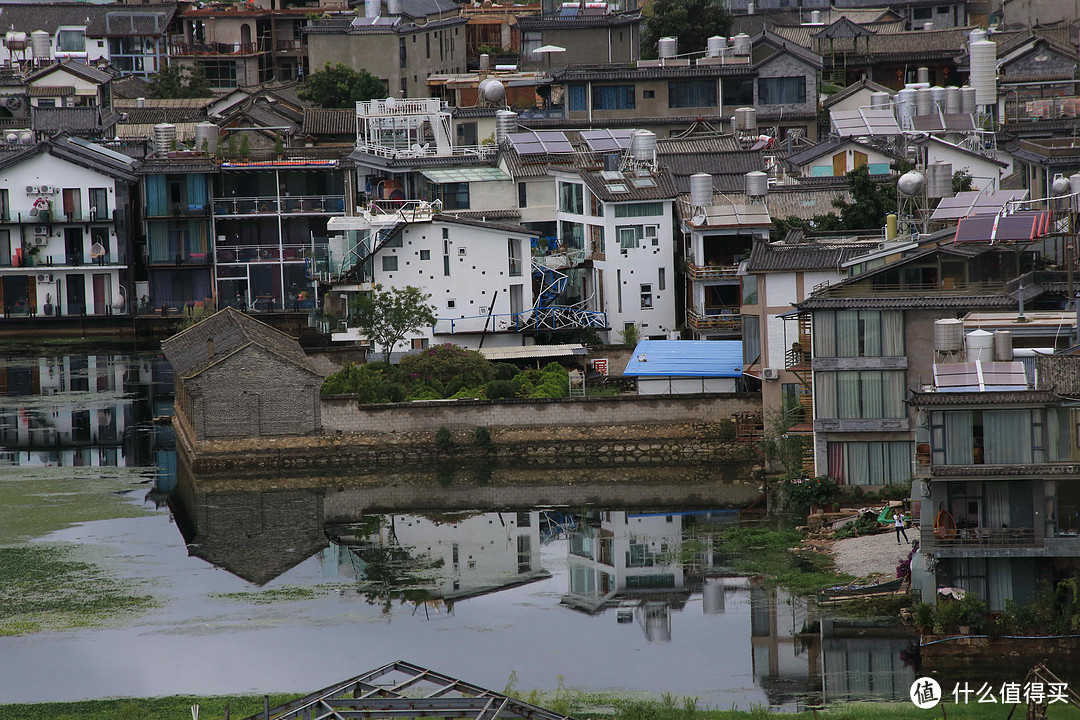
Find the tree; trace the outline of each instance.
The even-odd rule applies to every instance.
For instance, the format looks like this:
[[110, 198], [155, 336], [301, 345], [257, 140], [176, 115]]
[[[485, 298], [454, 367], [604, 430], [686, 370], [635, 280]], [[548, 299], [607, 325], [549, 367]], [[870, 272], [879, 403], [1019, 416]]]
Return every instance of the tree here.
[[213, 96], [209, 82], [200, 66], [191, 67], [172, 64], [164, 67], [158, 72], [149, 76], [148, 81], [151, 97], [159, 99], [175, 99], [209, 97]]
[[656, 58], [658, 53], [658, 42], [661, 37], [678, 37], [680, 52], [705, 51], [708, 38], [715, 35], [726, 37], [730, 34], [732, 17], [725, 0], [654, 0], [644, 9], [645, 23], [641, 36], [641, 52], [643, 59]]
[[298, 92], [300, 98], [325, 108], [346, 108], [353, 107], [357, 101], [363, 101], [386, 96], [386, 90], [381, 80], [363, 68], [358, 72], [341, 63], [331, 65], [328, 61], [322, 69], [311, 73], [304, 81]]
[[952, 191], [954, 194], [962, 192], [967, 192], [973, 190], [973, 178], [968, 168], [963, 168], [953, 173], [952, 182]]
[[383, 348], [385, 360], [389, 362], [392, 349], [409, 334], [435, 323], [434, 307], [427, 303], [431, 296], [412, 286], [385, 290], [377, 283], [370, 292], [361, 294], [354, 300], [352, 307], [356, 326], [360, 328], [369, 339]]
[[897, 195], [895, 179], [885, 182], [879, 182], [870, 176], [868, 166], [864, 165], [846, 173], [851, 199], [851, 203], [838, 198], [831, 204], [840, 212], [815, 215], [810, 221], [794, 216], [790, 216], [776, 223], [780, 238], [791, 227], [827, 231], [842, 231], [876, 229], [884, 226], [888, 214], [897, 212]]

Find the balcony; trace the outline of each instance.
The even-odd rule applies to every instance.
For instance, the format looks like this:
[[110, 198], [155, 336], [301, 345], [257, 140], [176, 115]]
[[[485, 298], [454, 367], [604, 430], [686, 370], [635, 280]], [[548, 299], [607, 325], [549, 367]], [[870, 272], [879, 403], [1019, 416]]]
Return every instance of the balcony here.
[[266, 214], [333, 214], [344, 213], [345, 202], [343, 195], [317, 195], [315, 196], [288, 196], [279, 198], [275, 196], [253, 197], [237, 197], [213, 201], [214, 216], [240, 216]]
[[1030, 547], [1041, 543], [1042, 539], [1037, 536], [1034, 528], [995, 528], [974, 527], [970, 528], [933, 528], [929, 543], [939, 547], [977, 546], [990, 547]]
[[291, 39], [289, 40], [277, 40], [275, 44], [275, 52], [279, 54], [301, 54], [305, 52], [305, 48], [303, 40]]
[[149, 262], [151, 266], [185, 266], [202, 267], [210, 264], [212, 256], [207, 251], [197, 252], [189, 252], [179, 252], [172, 254], [165, 254], [158, 256], [151, 255]]
[[170, 55], [175, 57], [208, 56], [222, 56], [251, 55], [265, 52], [260, 43], [198, 43], [172, 42], [170, 46]]
[[698, 266], [690, 263], [686, 263], [685, 271], [688, 278], [697, 281], [717, 280], [722, 279], [736, 281], [738, 280], [738, 274], [739, 264]]
[[694, 309], [687, 309], [687, 326], [697, 331], [708, 330], [715, 330], [729, 332], [741, 332], [742, 324], [740, 310], [738, 306], [721, 308], [717, 307], [705, 309], [704, 313]]
[[804, 345], [800, 342], [795, 342], [791, 348], [785, 351], [785, 367], [789, 370], [810, 370], [812, 361], [812, 353], [809, 345]]
[[147, 207], [146, 212], [147, 219], [164, 218], [181, 218], [204, 217], [209, 215], [209, 204], [205, 202], [201, 204], [172, 204], [165, 207]]
[[234, 263], [285, 262], [300, 262], [305, 260], [310, 252], [310, 245], [291, 244], [280, 247], [275, 245], [269, 246], [259, 246], [241, 245], [219, 246], [216, 250], [216, 263]]
[[123, 266], [127, 264], [126, 255], [121, 252], [107, 252], [99, 257], [92, 257], [87, 251], [79, 253], [43, 253], [33, 256], [24, 256], [17, 259], [13, 257], [9, 265], [0, 265], [0, 269], [29, 269], [33, 271], [53, 269], [76, 268], [86, 266]]

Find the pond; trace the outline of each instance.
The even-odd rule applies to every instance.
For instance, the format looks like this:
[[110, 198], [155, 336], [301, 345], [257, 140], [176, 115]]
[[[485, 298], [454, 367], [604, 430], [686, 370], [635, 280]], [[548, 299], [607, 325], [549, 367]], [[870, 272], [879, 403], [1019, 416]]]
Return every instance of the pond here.
[[900, 629], [877, 623], [818, 619], [806, 601], [734, 573], [716, 530], [747, 520], [747, 514], [723, 503], [657, 507], [594, 506], [580, 500], [560, 473], [547, 473], [542, 502], [526, 494], [450, 512], [439, 493], [449, 491], [440, 477], [414, 485], [397, 505], [376, 507], [344, 477], [296, 483], [287, 478], [193, 478], [177, 460], [170, 425], [172, 378], [168, 364], [153, 354], [117, 353], [78, 354], [55, 351], [5, 359], [0, 367], [0, 545], [10, 548], [61, 548], [143, 603], [49, 624], [0, 638], [0, 703], [175, 694], [304, 693], [399, 658], [501, 691], [511, 681], [518, 690], [569, 688], [698, 697], [701, 706], [794, 709], [813, 703], [862, 698], [905, 699], [916, 672], [906, 663], [913, 640]]

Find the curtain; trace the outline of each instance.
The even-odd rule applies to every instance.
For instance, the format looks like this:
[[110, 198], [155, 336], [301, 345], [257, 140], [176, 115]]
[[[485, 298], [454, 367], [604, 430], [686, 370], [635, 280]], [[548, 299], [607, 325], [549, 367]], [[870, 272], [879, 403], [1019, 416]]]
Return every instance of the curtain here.
[[905, 371], [883, 371], [881, 383], [884, 409], [883, 417], [890, 418], [903, 418], [907, 415], [904, 402], [905, 396]]
[[899, 311], [881, 311], [881, 355], [887, 357], [898, 357], [904, 355], [904, 336], [903, 313]]
[[987, 562], [988, 579], [987, 577], [988, 591], [986, 600], [990, 611], [999, 612], [1005, 609], [1005, 601], [1013, 598], [1012, 585], [1011, 558], [989, 558]]
[[813, 341], [814, 347], [813, 354], [817, 357], [836, 357], [835, 311], [821, 311], [813, 314]]
[[861, 371], [860, 376], [860, 388], [862, 395], [862, 410], [861, 417], [868, 418], [879, 418], [886, 417], [883, 413], [884, 393], [882, 382], [883, 371]]
[[911, 478], [913, 474], [912, 464], [914, 455], [914, 450], [912, 442], [888, 442], [888, 467], [890, 472], [886, 480], [887, 483], [896, 483], [903, 482]]
[[861, 355], [867, 357], [880, 357], [882, 353], [881, 320], [881, 313], [878, 311], [861, 311], [859, 322], [862, 327], [863, 343]]
[[146, 175], [145, 179], [147, 216], [166, 216], [170, 214], [167, 196], [165, 177], [161, 175]]
[[868, 446], [868, 469], [867, 484], [874, 485], [884, 485], [886, 481], [887, 471], [885, 447], [887, 443], [877, 442], [870, 442], [865, 444]]
[[1009, 481], [994, 481], [984, 483], [984, 505], [983, 510], [984, 518], [980, 519], [980, 523], [996, 530], [1010, 525]]
[[983, 412], [985, 462], [989, 464], [1014, 464], [1031, 462], [1032, 449], [1031, 436], [1031, 410], [989, 410]]
[[[816, 388], [815, 392], [816, 416], [820, 418], [839, 418], [837, 403], [837, 374], [830, 372], [815, 373], [815, 382]], [[745, 333], [744, 335], [744, 348], [745, 346]]]
[[172, 262], [175, 254], [171, 251], [169, 241], [169, 223], [159, 222], [148, 223], [148, 233], [149, 259], [151, 263], [160, 262]]
[[836, 341], [838, 357], [855, 357], [859, 355], [859, 324], [858, 311], [836, 311]]
[[837, 418], [860, 418], [859, 373], [855, 371], [837, 372], [837, 395], [838, 413]]
[[207, 194], [206, 179], [205, 175], [191, 173], [187, 175], [187, 200], [190, 209], [201, 209], [205, 207], [207, 202]]
[[859, 485], [872, 484], [869, 444], [864, 442], [851, 442], [846, 444], [849, 475], [849, 484]]
[[845, 443], [835, 442], [831, 442], [827, 444], [829, 476], [840, 484], [848, 484], [846, 481]]
[[973, 450], [973, 413], [969, 411], [950, 411], [944, 413], [945, 441], [945, 465], [962, 465], [973, 464], [974, 459]]

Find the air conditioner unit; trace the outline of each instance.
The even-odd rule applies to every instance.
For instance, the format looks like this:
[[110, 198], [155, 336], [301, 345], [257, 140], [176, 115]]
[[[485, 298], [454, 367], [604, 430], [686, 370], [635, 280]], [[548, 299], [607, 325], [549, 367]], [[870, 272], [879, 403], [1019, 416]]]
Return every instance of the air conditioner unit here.
[[41, 191], [39, 186], [28, 185], [25, 190], [27, 194], [37, 194]]
[[34, 228], [34, 234], [37, 235], [47, 236], [49, 234], [49, 230], [48, 226], [42, 225], [35, 225]]
[[46, 185], [42, 185], [40, 188], [40, 194], [51, 194], [55, 192], [55, 188], [51, 186]]
[[37, 274], [37, 282], [42, 283], [53, 283], [53, 274]]
[[38, 235], [33, 238], [33, 245], [40, 247], [46, 246], [48, 243], [48, 236], [42, 236]]
[[767, 368], [762, 369], [762, 378], [767, 381], [775, 381], [779, 379], [779, 370], [776, 368]]

